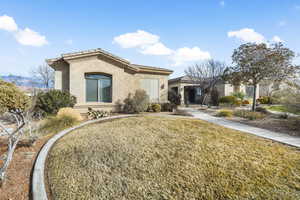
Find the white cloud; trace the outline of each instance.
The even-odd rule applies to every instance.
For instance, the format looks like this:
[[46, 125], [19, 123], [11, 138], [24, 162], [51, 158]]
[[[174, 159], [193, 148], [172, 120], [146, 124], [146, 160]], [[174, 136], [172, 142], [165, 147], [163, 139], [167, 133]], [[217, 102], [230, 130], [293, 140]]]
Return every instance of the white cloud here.
[[30, 29], [31, 28], [19, 29], [18, 26], [13, 18], [9, 16], [5, 15], [1, 16], [0, 17], [0, 29], [2, 29], [4, 30], [12, 33], [17, 41], [22, 45], [33, 46], [42, 46], [48, 44], [48, 41], [47, 41], [45, 36], [42, 35], [37, 32]]
[[142, 30], [138, 30], [138, 31], [130, 33], [123, 34], [114, 38], [112, 43], [116, 43], [123, 48], [137, 48], [139, 52], [145, 55], [154, 55], [167, 56], [172, 62], [174, 66], [179, 66], [191, 62], [195, 62], [205, 60], [211, 58], [210, 53], [206, 51], [202, 51], [199, 47], [195, 47], [191, 48], [186, 47], [180, 48], [176, 50], [173, 50], [164, 45], [160, 40], [159, 36]]
[[15, 35], [16, 40], [21, 44], [23, 45], [34, 46], [42, 46], [48, 44], [48, 43], [45, 36], [39, 34], [39, 33], [32, 30], [28, 28], [23, 29], [25, 30], [18, 30]]
[[171, 60], [174, 62], [174, 66], [182, 65], [186, 63], [193, 62], [201, 61], [209, 59], [211, 59], [211, 57], [210, 53], [206, 51], [202, 51], [199, 47], [187, 48], [189, 47], [184, 47], [176, 50], [176, 52], [171, 56]]
[[146, 45], [151, 45], [159, 42], [159, 36], [152, 34], [142, 30], [138, 30], [138, 31], [131, 33], [121, 34], [123, 35], [118, 36], [113, 39], [113, 42], [118, 44], [123, 48], [127, 48], [142, 47]]
[[264, 36], [259, 33], [255, 32], [254, 29], [246, 28], [235, 31], [229, 31], [227, 35], [229, 36], [227, 37], [235, 37], [244, 42], [262, 43], [266, 40], [265, 39]]
[[73, 40], [71, 39], [69, 39], [65, 41], [65, 44], [70, 45], [74, 44], [73, 43]]
[[278, 36], [274, 36], [272, 39], [273, 42], [277, 43], [281, 42], [282, 43], [285, 41], [283, 40]]
[[173, 51], [165, 46], [165, 45], [160, 42], [156, 43], [152, 45], [149, 45], [142, 47], [141, 53], [147, 55], [168, 55], [172, 54]]
[[220, 1], [220, 6], [224, 7], [225, 5], [225, 1]]
[[2, 15], [4, 16], [0, 16], [0, 29], [2, 29], [6, 31], [12, 32], [13, 31], [17, 31], [18, 29], [18, 27], [13, 18], [6, 15]]

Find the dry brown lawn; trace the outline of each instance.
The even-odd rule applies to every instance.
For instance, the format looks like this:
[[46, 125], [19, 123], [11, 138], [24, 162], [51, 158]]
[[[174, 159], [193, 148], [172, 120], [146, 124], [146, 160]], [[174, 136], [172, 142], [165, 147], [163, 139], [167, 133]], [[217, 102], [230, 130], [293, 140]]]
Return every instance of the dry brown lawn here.
[[300, 154], [298, 150], [284, 145], [198, 120], [176, 117], [135, 117], [90, 125], [72, 132], [56, 143], [49, 156], [47, 166], [49, 186], [53, 199], [153, 199], [272, 199], [300, 199]]

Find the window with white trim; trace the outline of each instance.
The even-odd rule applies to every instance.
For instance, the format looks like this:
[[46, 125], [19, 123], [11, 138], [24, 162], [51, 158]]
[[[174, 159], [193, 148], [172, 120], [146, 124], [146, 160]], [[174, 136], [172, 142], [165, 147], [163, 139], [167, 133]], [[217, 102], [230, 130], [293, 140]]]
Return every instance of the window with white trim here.
[[112, 102], [112, 80], [111, 76], [107, 75], [93, 74], [87, 74], [85, 75], [86, 83], [86, 101], [89, 102]]

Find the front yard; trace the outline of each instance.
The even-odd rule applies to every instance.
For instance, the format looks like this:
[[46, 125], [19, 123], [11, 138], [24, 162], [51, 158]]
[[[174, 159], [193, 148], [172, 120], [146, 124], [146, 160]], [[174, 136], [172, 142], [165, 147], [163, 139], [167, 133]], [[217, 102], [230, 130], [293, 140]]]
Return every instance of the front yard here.
[[300, 199], [300, 154], [298, 150], [281, 144], [236, 131], [228, 129], [198, 120], [176, 117], [159, 117], [147, 116], [145, 117], [135, 117], [91, 125], [74, 131], [61, 139], [53, 148], [48, 158], [47, 167], [48, 183], [51, 195], [55, 199]]

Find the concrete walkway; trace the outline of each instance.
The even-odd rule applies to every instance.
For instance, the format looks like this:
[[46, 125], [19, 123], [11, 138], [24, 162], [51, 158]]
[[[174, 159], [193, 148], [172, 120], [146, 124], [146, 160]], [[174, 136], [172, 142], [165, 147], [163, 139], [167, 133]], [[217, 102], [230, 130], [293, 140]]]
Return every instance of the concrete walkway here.
[[184, 110], [193, 115], [194, 118], [196, 118], [209, 122], [229, 128], [240, 131], [248, 133], [276, 141], [282, 143], [290, 145], [295, 147], [299, 147], [300, 149], [300, 137], [297, 137], [291, 136], [287, 134], [275, 132], [260, 128], [255, 127], [224, 119], [224, 118], [215, 117], [208, 114], [192, 108], [181, 108]]

